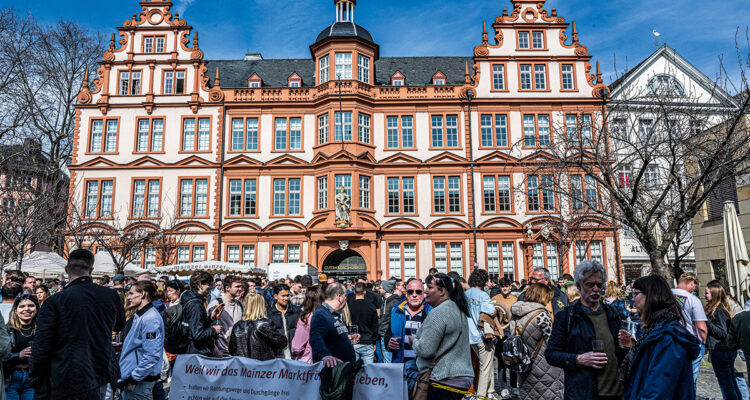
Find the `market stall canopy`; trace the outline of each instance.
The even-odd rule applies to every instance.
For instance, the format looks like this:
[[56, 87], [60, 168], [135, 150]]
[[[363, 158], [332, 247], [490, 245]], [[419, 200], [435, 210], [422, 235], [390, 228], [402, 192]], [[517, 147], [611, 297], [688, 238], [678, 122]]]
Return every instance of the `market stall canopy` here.
[[249, 275], [266, 275], [265, 269], [251, 267], [246, 265], [221, 261], [203, 261], [201, 262], [196, 262], [157, 267], [148, 269], [150, 272], [177, 275], [189, 275], [196, 271], [206, 271], [213, 274], [220, 273], [227, 273]]
[[749, 283], [749, 272], [747, 266], [749, 262], [747, 249], [742, 231], [735, 208], [734, 202], [730, 201], [724, 203], [723, 225], [724, 231], [725, 257], [725, 261], [730, 294], [742, 304], [747, 298]]
[[[108, 275], [113, 276], [116, 272], [116, 265], [111, 254], [106, 251], [100, 251], [95, 254], [94, 272], [93, 270], [93, 275]], [[125, 265], [124, 272], [125, 275], [136, 275], [150, 272], [146, 269], [144, 269], [132, 262]], [[116, 258], [121, 258], [121, 256], [117, 253], [113, 253]]]
[[[55, 278], [61, 274], [66, 275], [65, 268], [67, 261], [56, 253], [48, 252], [35, 251], [21, 261], [21, 271], [25, 272], [38, 278]], [[4, 266], [3, 270], [7, 271], [17, 269], [17, 262], [13, 262]]]

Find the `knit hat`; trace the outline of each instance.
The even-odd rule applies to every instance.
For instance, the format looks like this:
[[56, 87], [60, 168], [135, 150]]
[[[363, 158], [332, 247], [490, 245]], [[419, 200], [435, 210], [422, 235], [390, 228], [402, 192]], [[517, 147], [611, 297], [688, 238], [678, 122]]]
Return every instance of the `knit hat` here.
[[115, 283], [119, 282], [120, 283], [124, 282], [125, 278], [126, 277], [122, 274], [117, 274], [112, 278], [112, 282]]
[[395, 287], [396, 281], [394, 280], [390, 280], [386, 281], [383, 281], [381, 284], [382, 289], [386, 292], [388, 293], [392, 293]]

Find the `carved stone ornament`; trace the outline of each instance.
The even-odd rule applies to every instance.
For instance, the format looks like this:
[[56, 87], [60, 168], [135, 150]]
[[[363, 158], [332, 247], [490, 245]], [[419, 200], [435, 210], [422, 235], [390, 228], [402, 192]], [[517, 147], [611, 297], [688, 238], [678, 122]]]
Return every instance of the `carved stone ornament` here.
[[349, 240], [339, 240], [339, 247], [341, 251], [346, 251], [349, 247]]
[[552, 232], [552, 228], [551, 227], [549, 224], [545, 224], [542, 228], [540, 232], [542, 237], [546, 240], [549, 239], [550, 236]]
[[531, 226], [529, 226], [527, 227], [527, 231], [526, 233], [529, 238], [531, 238], [533, 235], [533, 231]]

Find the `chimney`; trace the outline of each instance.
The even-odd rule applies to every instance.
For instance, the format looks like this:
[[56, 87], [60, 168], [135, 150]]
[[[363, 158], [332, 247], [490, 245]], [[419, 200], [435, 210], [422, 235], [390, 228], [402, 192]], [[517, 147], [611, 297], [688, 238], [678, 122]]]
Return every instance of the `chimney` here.
[[246, 61], [254, 61], [263, 60], [263, 57], [261, 53], [246, 53], [244, 59]]

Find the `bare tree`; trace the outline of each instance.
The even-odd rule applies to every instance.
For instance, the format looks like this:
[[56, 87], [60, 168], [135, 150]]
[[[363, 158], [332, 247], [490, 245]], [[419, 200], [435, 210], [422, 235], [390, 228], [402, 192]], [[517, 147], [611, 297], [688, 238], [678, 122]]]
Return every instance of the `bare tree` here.
[[[603, 122], [600, 114], [586, 116], [572, 112], [561, 116], [553, 129], [553, 139], [543, 151], [547, 160], [535, 173], [548, 176], [544, 188], [566, 200], [568, 212], [585, 212], [630, 228], [649, 256], [653, 271], [670, 278], [680, 269], [680, 262], [691, 250], [684, 245], [690, 238], [689, 221], [699, 211], [711, 193], [724, 181], [750, 172], [750, 127], [744, 111], [748, 106], [748, 96], [742, 97], [742, 104], [731, 107], [718, 107], [705, 100], [720, 98], [718, 83], [708, 95], [676, 87], [669, 80], [628, 93], [609, 105]], [[674, 254], [675, 263], [670, 267], [665, 259], [671, 250]], [[743, 80], [742, 89], [747, 92], [747, 82]]]

